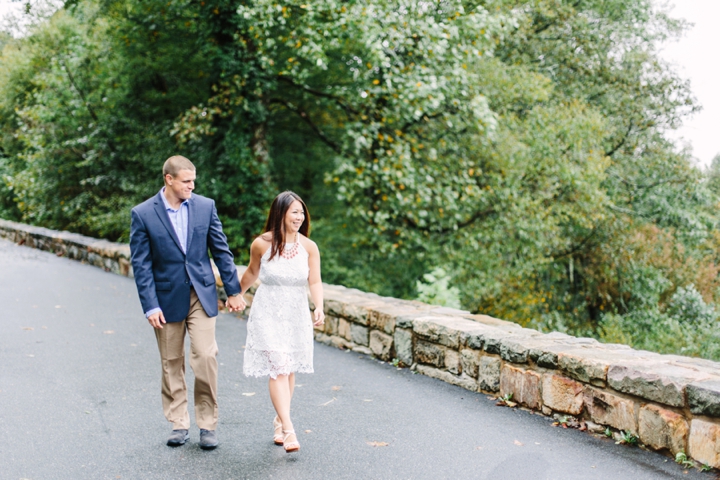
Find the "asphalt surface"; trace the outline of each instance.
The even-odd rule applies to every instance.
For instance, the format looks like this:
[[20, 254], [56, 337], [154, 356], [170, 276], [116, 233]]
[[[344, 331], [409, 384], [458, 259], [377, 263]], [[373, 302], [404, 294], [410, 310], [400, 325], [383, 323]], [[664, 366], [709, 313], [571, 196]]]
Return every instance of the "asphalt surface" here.
[[289, 455], [272, 443], [272, 411], [265, 379], [246, 379], [242, 374], [242, 353], [246, 334], [245, 321], [226, 314], [218, 318], [220, 420], [218, 430], [220, 446], [212, 452], [198, 448], [198, 428], [193, 426], [189, 443], [176, 449], [164, 445], [171, 426], [162, 415], [160, 391], [160, 363], [153, 333], [142, 315], [133, 280], [0, 239], [0, 479], [217, 479], [268, 478], [318, 479], [343, 478], [386, 479], [468, 478], [477, 479], [711, 479], [714, 475], [684, 470], [667, 457], [575, 430], [551, 427], [551, 419], [524, 411], [498, 407], [486, 395], [473, 393], [361, 355], [315, 344], [315, 375], [299, 375], [292, 413], [302, 450]]

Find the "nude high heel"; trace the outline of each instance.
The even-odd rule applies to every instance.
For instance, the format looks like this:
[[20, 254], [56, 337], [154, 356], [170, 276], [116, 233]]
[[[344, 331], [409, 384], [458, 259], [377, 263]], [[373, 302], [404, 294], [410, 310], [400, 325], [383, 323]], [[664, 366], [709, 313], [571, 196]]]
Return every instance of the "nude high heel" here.
[[284, 435], [283, 442], [284, 448], [287, 453], [299, 451], [300, 447], [299, 443], [297, 440], [297, 435], [295, 441], [289, 442], [287, 440], [291, 435], [295, 435], [294, 429], [287, 431], [283, 430]]
[[283, 436], [282, 423], [277, 415], [273, 420], [274, 434], [274, 438], [273, 438], [275, 445], [283, 445]]

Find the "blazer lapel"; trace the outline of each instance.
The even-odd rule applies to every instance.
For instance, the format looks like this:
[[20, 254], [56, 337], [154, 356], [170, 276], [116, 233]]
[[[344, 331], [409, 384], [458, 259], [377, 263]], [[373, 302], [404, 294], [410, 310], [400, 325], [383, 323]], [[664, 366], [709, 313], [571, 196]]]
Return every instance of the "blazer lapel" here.
[[186, 251], [189, 251], [192, 240], [194, 228], [193, 221], [195, 217], [194, 198], [192, 195], [188, 202], [188, 229], [186, 243]]
[[173, 227], [167, 214], [163, 200], [160, 197], [161, 193], [162, 192], [158, 193], [154, 203], [155, 203], [155, 210], [159, 218], [167, 230], [180, 251], [182, 252], [182, 248], [174, 228]]

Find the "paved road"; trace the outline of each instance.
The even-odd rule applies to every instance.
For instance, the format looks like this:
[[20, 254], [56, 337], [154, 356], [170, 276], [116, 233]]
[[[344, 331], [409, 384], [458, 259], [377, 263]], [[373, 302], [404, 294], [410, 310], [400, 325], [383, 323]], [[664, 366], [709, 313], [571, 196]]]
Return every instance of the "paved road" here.
[[[498, 407], [486, 397], [355, 354], [316, 344], [315, 374], [299, 376], [293, 417], [302, 447], [298, 454], [289, 455], [272, 443], [272, 412], [265, 380], [243, 378], [241, 371], [246, 322], [229, 315], [220, 315], [217, 326], [220, 369], [220, 448], [206, 453], [197, 447], [198, 431], [193, 428], [189, 444], [173, 450], [163, 444], [171, 428], [162, 415], [159, 388], [159, 359], [152, 331], [142, 318], [133, 280], [0, 240], [0, 479], [220, 479], [265, 478], [321, 479], [330, 478], [404, 479], [446, 478], [511, 479], [623, 479], [712, 478], [706, 474], [684, 471], [666, 457], [577, 431], [552, 428], [548, 418], [521, 411]], [[368, 442], [388, 442], [388, 446], [371, 447]]]

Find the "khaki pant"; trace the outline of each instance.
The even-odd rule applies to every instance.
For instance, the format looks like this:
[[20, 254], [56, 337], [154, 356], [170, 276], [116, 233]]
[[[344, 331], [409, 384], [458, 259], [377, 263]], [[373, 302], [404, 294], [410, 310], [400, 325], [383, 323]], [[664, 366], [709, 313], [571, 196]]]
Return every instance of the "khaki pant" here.
[[155, 329], [162, 365], [162, 398], [164, 414], [168, 421], [173, 423], [173, 429], [189, 429], [190, 421], [187, 406], [187, 385], [185, 379], [185, 353], [184, 342], [186, 330], [189, 334], [191, 351], [190, 364], [195, 376], [194, 399], [196, 422], [200, 429], [216, 430], [218, 418], [217, 385], [218, 362], [216, 358], [218, 351], [215, 335], [216, 318], [207, 316], [194, 289], [191, 289], [190, 310], [184, 321], [164, 324], [162, 329]]

